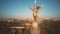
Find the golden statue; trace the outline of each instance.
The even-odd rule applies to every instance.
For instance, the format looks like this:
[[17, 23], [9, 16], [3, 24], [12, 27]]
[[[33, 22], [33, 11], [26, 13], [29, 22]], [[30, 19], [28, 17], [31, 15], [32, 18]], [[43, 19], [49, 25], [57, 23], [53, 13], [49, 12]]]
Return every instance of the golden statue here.
[[31, 30], [31, 32], [30, 30], [31, 34], [40, 34], [40, 29], [38, 25], [39, 25], [39, 22], [38, 22], [40, 18], [39, 19], [38, 13], [39, 9], [40, 11], [44, 5], [36, 6], [36, 0], [34, 0], [34, 8], [31, 8], [31, 9], [33, 12], [33, 16], [34, 20], [33, 23], [29, 24], [31, 23], [26, 23], [25, 26], [26, 24], [26, 29]]
[[36, 0], [34, 2], [34, 8], [32, 8], [34, 21], [32, 24], [31, 30], [31, 34], [40, 34], [40, 29], [38, 25], [39, 25], [39, 22], [38, 22], [40, 19], [38, 15], [38, 11], [42, 9], [43, 6], [44, 8], [44, 5], [36, 6]]
[[32, 8], [33, 14], [34, 21], [36, 21], [36, 22], [40, 20], [38, 19], [40, 19], [38, 15], [38, 11], [43, 7], [43, 5], [39, 6], [36, 7], [36, 0], [34, 1], [34, 5], [35, 3], [33, 10]]
[[38, 13], [39, 9], [43, 8], [41, 6], [37, 6], [39, 7], [36, 7], [32, 9], [33, 13], [34, 21], [38, 21], [39, 19]]

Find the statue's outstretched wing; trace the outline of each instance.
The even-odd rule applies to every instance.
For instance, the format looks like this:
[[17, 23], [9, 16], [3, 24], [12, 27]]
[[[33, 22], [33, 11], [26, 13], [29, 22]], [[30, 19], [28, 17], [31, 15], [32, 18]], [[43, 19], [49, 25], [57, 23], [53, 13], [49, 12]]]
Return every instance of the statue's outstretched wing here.
[[36, 9], [39, 10], [43, 8], [45, 6], [43, 5], [39, 6], [37, 6]]

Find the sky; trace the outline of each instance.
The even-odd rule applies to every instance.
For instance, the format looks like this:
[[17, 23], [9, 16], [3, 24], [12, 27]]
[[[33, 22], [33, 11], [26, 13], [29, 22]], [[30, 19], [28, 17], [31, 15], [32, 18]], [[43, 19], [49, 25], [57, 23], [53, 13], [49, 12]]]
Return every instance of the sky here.
[[[6, 17], [7, 18], [13, 18], [11, 17], [16, 18], [33, 18], [33, 12], [30, 8], [30, 7], [33, 8], [34, 6], [34, 0], [0, 0], [0, 18], [4, 17], [2, 18]], [[37, 6], [44, 5], [44, 6], [41, 10], [40, 9], [38, 13], [39, 17], [44, 18], [49, 17], [56, 18], [60, 18], [60, 0], [37, 0]]]

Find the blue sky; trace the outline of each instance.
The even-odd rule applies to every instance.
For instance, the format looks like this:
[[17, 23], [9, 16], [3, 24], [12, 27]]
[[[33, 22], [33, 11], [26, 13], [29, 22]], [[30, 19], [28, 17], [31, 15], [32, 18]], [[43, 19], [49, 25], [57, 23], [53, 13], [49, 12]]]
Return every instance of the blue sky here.
[[[34, 0], [0, 0], [0, 17], [10, 17], [21, 18], [25, 17], [28, 18], [26, 17], [31, 18], [33, 17], [32, 13], [33, 14], [32, 10], [29, 8], [31, 5], [32, 9], [34, 5]], [[38, 11], [40, 12], [38, 13], [41, 18], [50, 17], [56, 18], [60, 18], [60, 0], [37, 0], [37, 4], [38, 6], [43, 4], [45, 6], [41, 9], [43, 10]]]

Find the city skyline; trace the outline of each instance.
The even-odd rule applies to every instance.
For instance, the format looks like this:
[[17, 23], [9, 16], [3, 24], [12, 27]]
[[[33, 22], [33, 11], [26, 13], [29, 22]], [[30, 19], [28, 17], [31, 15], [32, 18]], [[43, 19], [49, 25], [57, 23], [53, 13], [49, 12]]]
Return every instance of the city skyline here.
[[[32, 7], [33, 9], [34, 5], [34, 0], [3, 0], [5, 1], [0, 0], [0, 8], [1, 6], [0, 13], [0, 18], [5, 17], [9, 17], [20, 18], [24, 18], [22, 17], [27, 18], [33, 18], [33, 14], [32, 16], [33, 13], [31, 9], [28, 7]], [[37, 0], [37, 5], [39, 6], [40, 5], [44, 5], [44, 7], [39, 11], [39, 15], [41, 18], [50, 17], [56, 18], [60, 18], [60, 14], [59, 16], [60, 12], [60, 3], [59, 5], [60, 1], [60, 0]]]

